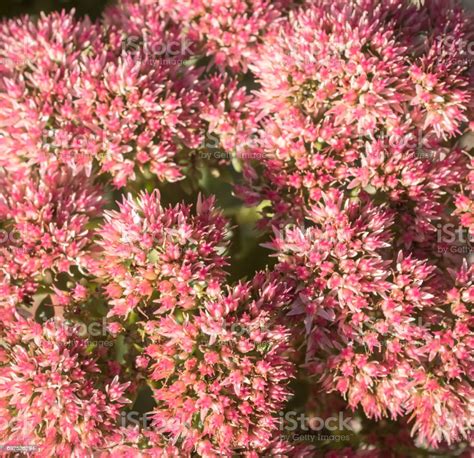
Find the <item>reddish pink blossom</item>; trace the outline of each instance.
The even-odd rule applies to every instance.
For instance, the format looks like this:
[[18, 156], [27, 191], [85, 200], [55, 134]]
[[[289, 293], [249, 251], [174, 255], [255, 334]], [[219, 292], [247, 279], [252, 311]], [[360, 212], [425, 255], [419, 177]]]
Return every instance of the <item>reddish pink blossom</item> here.
[[[251, 68], [260, 86], [253, 105], [261, 112], [255, 150], [258, 161], [246, 161], [245, 176], [248, 184], [236, 188], [247, 204], [255, 205], [265, 201], [264, 214], [277, 223], [304, 218], [305, 208], [320, 200], [321, 193], [336, 187], [351, 195], [367, 193], [377, 201], [390, 202], [410, 231], [406, 236], [408, 242], [433, 228], [433, 223], [442, 213], [442, 198], [446, 188], [455, 187], [465, 177], [466, 161], [458, 150], [447, 147], [443, 141], [460, 133], [470, 104], [469, 63], [458, 44], [469, 37], [469, 24], [457, 10], [446, 5], [436, 12], [432, 1], [427, 9], [418, 9], [401, 0], [382, 2], [371, 0], [349, 1], [319, 1], [292, 14], [289, 19], [275, 25], [267, 35]], [[448, 52], [442, 24], [454, 45], [452, 52]], [[421, 35], [427, 37], [421, 46], [415, 46]]]
[[[20, 297], [33, 295], [39, 284], [44, 282], [55, 283], [58, 275], [63, 273], [72, 274], [72, 269], [84, 269], [91, 244], [91, 233], [87, 228], [92, 219], [99, 216], [104, 202], [101, 187], [96, 185], [82, 173], [74, 176], [71, 172], [51, 163], [49, 167], [37, 170], [33, 169], [21, 173], [2, 173], [0, 168], [0, 226], [3, 230], [2, 244], [0, 246], [0, 286], [3, 295], [15, 294]], [[87, 292], [78, 284], [72, 293], [76, 300], [82, 300]], [[56, 290], [57, 301], [65, 305], [69, 300], [69, 293]]]
[[[144, 49], [131, 51], [117, 43], [127, 30], [117, 30], [112, 25], [108, 31], [87, 21], [76, 21], [71, 15], [54, 13], [37, 20], [6, 21], [0, 29], [0, 56], [3, 60], [0, 105], [0, 124], [5, 126], [5, 134], [1, 140], [0, 164], [10, 168], [25, 159], [38, 163], [54, 159], [66, 164], [74, 170], [84, 169], [88, 175], [95, 164], [112, 175], [114, 184], [119, 187], [135, 179], [138, 171], [155, 175], [162, 181], [175, 181], [183, 178], [183, 170], [190, 165], [191, 150], [201, 143], [200, 119], [198, 112], [201, 103], [196, 71], [178, 64], [169, 66], [151, 61]], [[166, 35], [165, 31], [160, 29], [163, 40]]]
[[469, 300], [469, 287], [473, 270], [462, 267], [454, 290], [443, 290], [438, 276], [433, 277], [435, 268], [426, 262], [400, 252], [393, 262], [388, 255], [393, 246], [392, 219], [386, 209], [345, 200], [335, 191], [324, 196], [324, 202], [310, 211], [309, 220], [313, 225], [304, 230], [297, 228], [278, 233], [270, 246], [278, 252], [278, 270], [294, 281], [299, 298], [293, 305], [291, 315], [299, 315], [307, 335], [307, 361], [310, 372], [321, 377], [323, 387], [328, 391], [337, 390], [345, 396], [350, 407], [361, 406], [368, 417], [375, 418], [409, 416], [414, 422], [413, 430], [422, 442], [436, 446], [445, 441], [451, 443], [467, 437], [471, 416], [472, 389], [469, 382], [473, 368], [467, 356], [472, 349], [472, 315], [460, 300]]
[[285, 327], [274, 322], [270, 311], [289, 298], [284, 286], [267, 280], [265, 275], [258, 275], [252, 283], [240, 283], [234, 287], [226, 288], [213, 296], [203, 296], [196, 310], [184, 310], [178, 314], [164, 316], [154, 321], [148, 321], [143, 324], [150, 343], [145, 352], [151, 358], [150, 377], [158, 384], [153, 394], [157, 405], [154, 411], [154, 425], [160, 432], [170, 435], [172, 443], [178, 444], [181, 451], [186, 454], [196, 452], [201, 456], [214, 457], [236, 453], [250, 457], [285, 449], [282, 444], [275, 443], [279, 433], [279, 419], [277, 415], [290, 395], [287, 385], [292, 375], [292, 366], [288, 359], [288, 343], [289, 333]]
[[128, 384], [120, 384], [117, 377], [107, 380], [93, 356], [87, 351], [87, 341], [74, 333], [73, 329], [63, 325], [61, 321], [50, 321], [42, 325], [16, 315], [7, 320], [2, 317], [1, 335], [2, 347], [0, 354], [0, 403], [1, 419], [0, 435], [3, 445], [27, 444], [33, 446], [38, 456], [84, 456], [93, 449], [112, 445], [122, 438], [116, 422], [121, 408], [130, 401], [123, 396]]
[[[474, 183], [472, 151], [464, 133], [474, 126], [473, 20], [452, 0], [354, 0], [118, 0], [96, 23], [67, 12], [4, 20], [0, 25], [0, 416], [0, 445], [31, 444], [35, 456], [163, 457], [376, 457], [438, 453], [467, 457], [473, 420], [473, 336], [474, 268], [470, 234], [474, 236]], [[309, 431], [312, 441], [282, 427], [283, 414], [293, 410], [314, 421], [341, 414], [351, 416], [349, 437], [336, 444], [323, 438], [326, 431]], [[256, 222], [274, 259], [258, 259], [272, 265], [254, 275], [255, 264], [246, 265], [258, 240], [252, 224]], [[199, 188], [219, 194], [190, 205], [165, 206], [166, 196], [175, 201], [179, 191]], [[129, 415], [142, 411], [144, 399], [151, 424], [123, 424]], [[228, 203], [230, 185], [251, 209]], [[249, 280], [235, 278], [246, 267]], [[215, 208], [215, 199], [225, 206], [222, 212]]]
[[291, 2], [286, 0], [274, 2], [267, 0], [253, 0], [249, 1], [235, 0], [200, 0], [196, 1], [184, 0], [174, 1], [122, 0], [117, 9], [110, 10], [108, 14], [114, 17], [120, 17], [142, 36], [145, 32], [150, 41], [157, 43], [153, 32], [159, 24], [165, 23], [170, 19], [182, 29], [180, 40], [187, 40], [189, 44], [193, 44], [194, 53], [210, 56], [215, 64], [222, 68], [228, 67], [236, 72], [241, 71], [246, 72], [249, 64], [256, 57], [255, 52], [256, 47], [265, 35], [269, 26], [280, 18]]
[[93, 273], [105, 281], [104, 289], [113, 307], [109, 314], [125, 317], [133, 310], [143, 306], [152, 313], [162, 313], [172, 311], [177, 307], [187, 310], [195, 308], [195, 303], [204, 292], [211, 295], [214, 290], [218, 291], [220, 282], [226, 276], [223, 267], [228, 263], [225, 254], [227, 243], [227, 222], [220, 213], [213, 208], [214, 203], [213, 199], [199, 199], [196, 209], [196, 214], [192, 215], [190, 207], [185, 205], [167, 208], [161, 207], [159, 191], [151, 193], [142, 193], [136, 201], [130, 195], [119, 206], [119, 211], [106, 212], [105, 217], [106, 222], [99, 230], [101, 250], [91, 268]]

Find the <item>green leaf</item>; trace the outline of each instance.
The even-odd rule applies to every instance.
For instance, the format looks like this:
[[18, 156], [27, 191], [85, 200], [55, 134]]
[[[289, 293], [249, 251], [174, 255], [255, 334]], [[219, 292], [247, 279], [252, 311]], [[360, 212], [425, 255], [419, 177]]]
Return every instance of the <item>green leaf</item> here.
[[159, 260], [160, 256], [160, 253], [155, 249], [154, 249], [150, 251], [147, 256], [148, 261], [155, 263]]

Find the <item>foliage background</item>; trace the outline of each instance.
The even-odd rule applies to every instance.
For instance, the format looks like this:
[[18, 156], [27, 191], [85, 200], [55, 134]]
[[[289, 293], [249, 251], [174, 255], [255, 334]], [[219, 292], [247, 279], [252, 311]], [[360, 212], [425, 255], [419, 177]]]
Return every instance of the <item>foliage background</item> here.
[[68, 10], [75, 8], [79, 15], [89, 15], [92, 17], [98, 17], [107, 3], [107, 0], [2, 0], [0, 3], [0, 17], [12, 17], [25, 14], [39, 14], [41, 11], [48, 12], [55, 10], [67, 9]]

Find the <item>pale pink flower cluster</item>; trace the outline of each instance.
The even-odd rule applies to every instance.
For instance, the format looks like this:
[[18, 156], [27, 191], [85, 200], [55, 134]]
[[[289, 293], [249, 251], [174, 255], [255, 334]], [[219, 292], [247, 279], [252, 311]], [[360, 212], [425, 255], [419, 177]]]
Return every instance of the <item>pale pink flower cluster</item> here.
[[179, 320], [174, 316], [168, 315], [145, 324], [145, 330], [151, 343], [145, 351], [150, 360], [150, 378], [162, 384], [154, 393], [156, 403], [154, 423], [159, 430], [169, 434], [173, 442], [177, 442], [184, 453], [196, 452], [202, 456], [213, 457], [238, 453], [242, 456], [254, 457], [267, 453], [280, 453], [291, 450], [290, 446], [277, 442], [280, 420], [276, 415], [284, 406], [290, 394], [287, 387], [292, 371], [291, 365], [284, 353], [288, 346], [289, 333], [283, 326], [275, 324], [270, 313], [271, 307], [279, 306], [284, 299], [282, 288], [273, 282], [263, 282], [261, 278], [251, 283], [244, 283], [220, 292], [211, 298], [203, 298], [192, 313], [183, 313]]
[[[181, 179], [183, 169], [189, 166], [190, 149], [200, 144], [199, 118], [200, 92], [194, 86], [196, 75], [192, 69], [185, 69], [178, 65], [163, 65], [151, 61], [145, 51], [134, 52], [120, 42], [121, 36], [125, 41], [127, 30], [116, 29], [111, 25], [106, 35], [102, 29], [86, 20], [78, 21], [70, 15], [63, 13], [43, 16], [37, 21], [27, 19], [3, 23], [0, 30], [0, 57], [2, 65], [0, 124], [8, 127], [0, 140], [1, 145], [0, 164], [10, 168], [26, 160], [30, 162], [58, 161], [76, 171], [83, 170], [89, 175], [95, 165], [103, 173], [110, 173], [117, 188], [136, 179], [136, 172], [147, 171], [163, 181], [175, 181]], [[166, 31], [160, 29], [154, 39], [167, 40]]]
[[[421, 9], [402, 1], [320, 1], [291, 13], [288, 20], [275, 25], [259, 48], [259, 57], [250, 67], [261, 87], [256, 94], [254, 104], [262, 113], [257, 115], [258, 149], [264, 153], [260, 162], [247, 162], [245, 172], [247, 183], [236, 188], [249, 205], [260, 205], [269, 222], [278, 227], [270, 247], [276, 251], [278, 272], [294, 282], [297, 297], [288, 314], [300, 317], [297, 335], [306, 334], [306, 366], [326, 392], [339, 391], [354, 409], [360, 405], [368, 418], [411, 418], [417, 442], [436, 447], [469, 439], [473, 420], [472, 363], [472, 315], [465, 309], [461, 316], [451, 310], [452, 294], [465, 294], [458, 278], [469, 284], [471, 272], [463, 263], [472, 253], [461, 227], [472, 228], [472, 178], [469, 153], [463, 151], [458, 140], [467, 129], [473, 97], [469, 48], [472, 26], [470, 19], [452, 2], [426, 1]], [[447, 247], [468, 250], [450, 255], [440, 253], [445, 225], [456, 226], [459, 245]]]
[[[194, 43], [195, 52], [211, 58], [212, 63], [223, 69], [227, 68], [234, 72], [246, 72], [250, 63], [255, 57], [256, 46], [263, 40], [269, 26], [282, 17], [292, 2], [287, 0], [273, 2], [269, 0], [252, 0], [248, 1], [240, 0], [167, 0], [163, 1], [153, 0], [142, 0], [138, 2], [131, 0], [121, 0], [119, 4], [123, 15], [130, 18], [126, 20], [142, 31], [152, 32], [161, 19], [161, 24], [171, 20], [181, 29], [180, 38]], [[151, 40], [156, 40], [150, 33]]]
[[371, 0], [347, 1], [315, 1], [313, 6], [291, 14], [289, 20], [276, 25], [259, 48], [259, 57], [251, 67], [261, 87], [254, 103], [261, 111], [259, 146], [265, 153], [256, 170], [250, 163], [246, 172], [249, 185], [238, 189], [250, 205], [269, 199], [272, 205], [266, 210], [273, 221], [288, 213], [295, 218], [303, 218], [305, 204], [319, 201], [322, 190], [338, 187], [352, 194], [368, 193], [378, 200], [389, 200], [394, 206], [411, 208], [411, 215], [404, 215], [405, 221], [419, 232], [426, 232], [426, 223], [440, 214], [441, 188], [460, 181], [466, 169], [465, 160], [443, 142], [461, 132], [471, 101], [466, 43], [469, 36], [469, 21], [448, 5], [439, 9], [436, 2], [428, 1], [425, 8], [416, 9], [403, 0], [380, 2]]
[[90, 222], [101, 214], [103, 202], [103, 190], [82, 173], [75, 175], [69, 170], [52, 163], [50, 167], [38, 169], [20, 168], [16, 172], [5, 173], [0, 168], [0, 226], [2, 233], [0, 248], [0, 289], [2, 297], [15, 294], [19, 299], [29, 301], [40, 286], [45, 286], [46, 276], [53, 285], [60, 274], [72, 274], [72, 268], [80, 269], [85, 267], [91, 243], [91, 231], [87, 229]]
[[213, 199], [198, 200], [196, 215], [192, 215], [190, 207], [185, 205], [167, 208], [161, 206], [159, 192], [155, 190], [152, 194], [144, 193], [135, 201], [130, 195], [119, 206], [119, 211], [105, 212], [105, 224], [98, 230], [100, 250], [96, 261], [92, 261], [90, 269], [95, 275], [105, 281], [105, 292], [112, 307], [109, 314], [126, 318], [130, 312], [144, 304], [151, 313], [163, 313], [172, 311], [177, 307], [184, 310], [195, 308], [195, 300], [203, 294], [209, 294], [218, 289], [225, 276], [223, 268], [227, 263], [225, 252], [228, 244], [226, 240], [227, 222], [223, 216], [213, 208]]

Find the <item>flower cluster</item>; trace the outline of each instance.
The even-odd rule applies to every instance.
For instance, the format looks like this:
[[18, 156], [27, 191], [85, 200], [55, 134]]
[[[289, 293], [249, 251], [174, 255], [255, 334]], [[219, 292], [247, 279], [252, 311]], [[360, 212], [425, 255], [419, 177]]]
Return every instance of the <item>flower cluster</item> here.
[[14, 172], [3, 173], [0, 168], [0, 227], [2, 231], [2, 242], [0, 246], [0, 289], [2, 296], [14, 295], [23, 300], [29, 300], [40, 285], [55, 284], [58, 276], [64, 274], [73, 275], [73, 270], [84, 268], [91, 244], [91, 233], [87, 225], [101, 214], [103, 202], [102, 189], [96, 185], [82, 173], [74, 176], [70, 170], [52, 166], [38, 170], [21, 168]]
[[257, 453], [281, 453], [292, 448], [276, 440], [279, 427], [279, 419], [276, 415], [283, 407], [289, 396], [287, 385], [292, 373], [291, 364], [285, 354], [288, 349], [288, 332], [284, 326], [275, 323], [270, 310], [285, 301], [285, 292], [278, 284], [257, 278], [255, 282], [239, 284], [232, 288], [227, 288], [211, 298], [203, 298], [194, 309], [176, 316], [167, 315], [145, 323], [144, 328], [150, 343], [145, 352], [149, 367], [151, 380], [158, 383], [153, 395], [158, 405], [154, 411], [154, 424], [161, 431], [170, 435], [172, 441], [180, 444], [180, 449], [185, 453], [198, 452], [201, 456], [214, 457], [238, 453], [242, 456], [253, 456]]
[[[233, 72], [246, 72], [250, 63], [255, 57], [255, 52], [258, 44], [264, 39], [267, 28], [281, 18], [292, 2], [287, 0], [273, 2], [269, 0], [200, 0], [196, 1], [184, 0], [174, 1], [120, 0], [120, 10], [125, 15], [130, 17], [129, 21], [138, 29], [138, 23], [142, 34], [145, 29], [152, 41], [157, 39], [150, 34], [155, 29], [170, 20], [181, 29], [180, 38], [194, 44], [195, 53], [210, 57], [213, 63], [224, 70], [226, 66]], [[116, 15], [115, 10], [111, 14]]]
[[106, 380], [96, 361], [87, 351], [87, 341], [76, 334], [72, 328], [59, 321], [49, 321], [43, 325], [22, 317], [7, 307], [2, 309], [0, 364], [0, 403], [1, 419], [0, 436], [2, 443], [13, 448], [19, 444], [28, 444], [37, 456], [86, 456], [93, 447], [98, 449], [120, 442], [120, 433], [115, 423], [119, 411], [129, 401], [123, 396], [129, 384], [120, 384], [117, 377]]
[[[277, 441], [278, 419], [275, 414], [281, 410], [289, 396], [287, 384], [291, 376], [291, 364], [287, 358], [289, 331], [276, 321], [279, 315], [274, 313], [284, 303], [289, 303], [291, 299], [283, 283], [273, 281], [264, 273], [257, 274], [251, 283], [240, 283], [233, 287], [225, 285], [227, 221], [213, 207], [213, 199], [199, 200], [194, 217], [189, 206], [162, 208], [159, 192], [145, 193], [135, 200], [130, 196], [121, 204], [118, 212], [105, 213], [106, 224], [98, 230], [100, 250], [90, 269], [101, 282], [112, 307], [108, 314], [115, 317], [119, 332], [126, 334], [134, 331], [142, 336], [144, 350], [136, 359], [136, 365], [147, 373], [153, 383], [156, 406], [152, 426], [162, 434], [166, 435], [186, 453], [196, 452], [204, 456], [219, 456], [219, 451], [230, 455], [232, 451], [275, 450], [283, 446]], [[132, 312], [147, 320], [130, 323], [129, 317]], [[152, 437], [148, 442], [156, 446]]]
[[[109, 36], [102, 29], [85, 21], [78, 21], [67, 13], [43, 16], [38, 20], [9, 21], [3, 24], [0, 31], [0, 57], [3, 62], [2, 72], [0, 124], [8, 126], [1, 141], [0, 165], [11, 167], [26, 160], [38, 163], [49, 161], [65, 164], [74, 171], [83, 170], [89, 175], [96, 164], [101, 173], [111, 173], [115, 186], [120, 187], [136, 179], [136, 171], [149, 172], [162, 181], [175, 181], [182, 178], [182, 171], [190, 162], [190, 149], [200, 143], [199, 123], [200, 91], [194, 87], [196, 73], [191, 69], [176, 65], [155, 65], [142, 47], [130, 49], [120, 43], [121, 36], [126, 42], [127, 30], [118, 28], [129, 24], [110, 25]], [[168, 40], [165, 30], [155, 31], [162, 40]]]
[[271, 247], [278, 252], [279, 262], [276, 268], [299, 284], [298, 299], [293, 305], [292, 315], [300, 315], [301, 331], [307, 334], [307, 364], [311, 373], [319, 377], [323, 387], [328, 391], [337, 390], [346, 397], [350, 407], [361, 406], [368, 417], [378, 419], [389, 416], [393, 419], [410, 414], [420, 440], [435, 446], [444, 440], [449, 443], [466, 438], [471, 427], [473, 391], [470, 382], [473, 367], [467, 361], [472, 348], [472, 316], [469, 311], [472, 292], [472, 268], [462, 267], [452, 288], [447, 289], [443, 280], [427, 262], [401, 252], [394, 259], [389, 253], [394, 246], [390, 229], [393, 223], [390, 213], [369, 203], [356, 203], [345, 200], [335, 191], [324, 196], [321, 206], [313, 208], [308, 217], [311, 226], [306, 229], [289, 228], [275, 237]]
[[[466, 166], [458, 151], [445, 145], [444, 141], [460, 132], [471, 102], [468, 65], [465, 48], [459, 44], [468, 37], [469, 23], [457, 10], [446, 7], [431, 18], [436, 2], [431, 2], [423, 9], [408, 7], [403, 0], [385, 2], [367, 1], [320, 1], [291, 15], [285, 23], [276, 25], [259, 48], [259, 55], [252, 67], [261, 88], [254, 103], [262, 110], [258, 145], [265, 153], [257, 164], [249, 163], [246, 175], [249, 185], [239, 189], [247, 203], [252, 204], [267, 200], [273, 205], [266, 211], [274, 221], [303, 218], [305, 206], [320, 200], [322, 190], [337, 187], [351, 194], [368, 193], [410, 213], [404, 218], [419, 231], [426, 231], [426, 223], [440, 215], [441, 188], [460, 181]], [[437, 163], [436, 157], [444, 160], [441, 174]]]
[[194, 307], [195, 300], [203, 294], [209, 294], [218, 287], [225, 276], [223, 268], [226, 264], [226, 242], [227, 220], [213, 208], [213, 199], [200, 200], [197, 205], [196, 216], [191, 216], [191, 207], [183, 205], [169, 208], [162, 208], [158, 191], [149, 194], [144, 192], [137, 201], [130, 196], [119, 205], [119, 210], [105, 213], [105, 223], [99, 230], [100, 239], [98, 243], [102, 249], [98, 254], [98, 260], [91, 262], [90, 270], [105, 283], [104, 289], [112, 307], [110, 314], [125, 317], [142, 303], [152, 312], [161, 313], [173, 311], [176, 307], [186, 310]]

